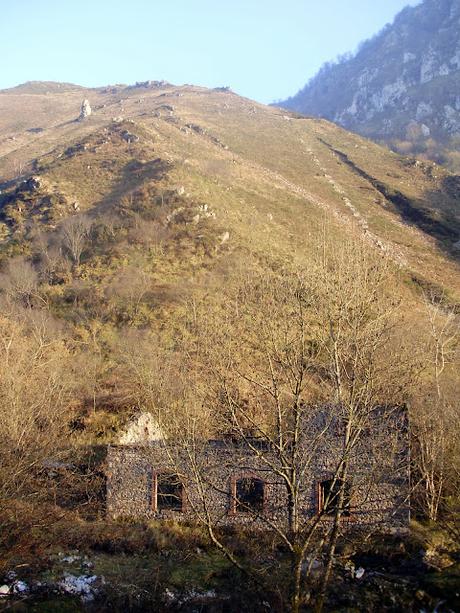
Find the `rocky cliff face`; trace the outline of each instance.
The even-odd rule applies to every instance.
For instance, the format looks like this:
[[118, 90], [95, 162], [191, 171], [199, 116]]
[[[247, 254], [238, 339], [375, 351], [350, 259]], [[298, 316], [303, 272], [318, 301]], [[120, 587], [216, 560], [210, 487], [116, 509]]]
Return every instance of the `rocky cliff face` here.
[[417, 6], [405, 8], [395, 19], [394, 23], [385, 27], [378, 35], [362, 44], [356, 54], [333, 64], [326, 64], [312, 80], [296, 95], [280, 105], [303, 113], [324, 117], [371, 138], [385, 141], [402, 152], [419, 154], [460, 168], [458, 152], [460, 141], [460, 0], [426, 0]]

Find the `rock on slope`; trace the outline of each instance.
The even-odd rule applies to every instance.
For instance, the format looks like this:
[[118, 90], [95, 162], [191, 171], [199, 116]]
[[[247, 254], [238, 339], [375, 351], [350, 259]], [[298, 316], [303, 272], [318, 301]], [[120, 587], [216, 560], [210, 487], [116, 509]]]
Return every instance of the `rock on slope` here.
[[396, 17], [394, 23], [385, 27], [378, 35], [362, 44], [356, 54], [335, 64], [327, 64], [297, 95], [279, 104], [284, 107], [304, 113], [327, 118], [363, 135], [389, 143], [402, 151], [425, 155], [446, 162], [459, 169], [460, 159], [457, 152], [460, 139], [460, 0], [425, 0], [420, 5], [406, 8]]

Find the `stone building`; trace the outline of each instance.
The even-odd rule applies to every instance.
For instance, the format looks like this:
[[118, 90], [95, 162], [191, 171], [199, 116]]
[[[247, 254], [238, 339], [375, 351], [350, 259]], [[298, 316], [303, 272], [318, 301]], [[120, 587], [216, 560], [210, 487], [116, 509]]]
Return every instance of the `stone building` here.
[[[107, 511], [109, 518], [128, 517], [186, 520], [203, 519], [203, 513], [208, 512], [216, 524], [244, 523], [259, 526], [266, 525], [266, 521], [287, 522], [287, 496], [280, 454], [273, 443], [259, 438], [195, 441], [187, 445], [165, 440], [154, 440], [147, 444], [113, 445], [107, 451]], [[374, 526], [386, 529], [407, 527], [409, 519], [409, 448], [406, 412], [385, 409], [376, 412], [360, 441], [349, 456], [349, 471], [344, 490], [343, 523], [355, 526]], [[320, 512], [326, 522], [333, 515], [337, 504], [337, 467], [343, 456], [343, 425], [322, 408], [304, 429], [296, 466], [297, 474], [301, 475], [299, 490], [300, 521], [308, 521]], [[321, 436], [314, 436], [320, 430]]]

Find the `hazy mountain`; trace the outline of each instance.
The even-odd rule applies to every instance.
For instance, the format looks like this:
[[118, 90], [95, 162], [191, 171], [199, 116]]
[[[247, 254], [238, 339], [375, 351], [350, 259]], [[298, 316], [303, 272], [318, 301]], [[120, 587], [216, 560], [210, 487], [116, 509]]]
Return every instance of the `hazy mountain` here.
[[396, 17], [393, 24], [387, 26], [373, 38], [363, 43], [356, 54], [342, 58], [338, 62], [325, 64], [316, 76], [296, 95], [280, 104], [284, 107], [307, 114], [327, 118], [349, 129], [376, 140], [383, 141], [401, 152], [417, 154], [449, 165], [458, 171], [460, 166], [460, 0], [425, 0], [420, 5], [403, 9]]

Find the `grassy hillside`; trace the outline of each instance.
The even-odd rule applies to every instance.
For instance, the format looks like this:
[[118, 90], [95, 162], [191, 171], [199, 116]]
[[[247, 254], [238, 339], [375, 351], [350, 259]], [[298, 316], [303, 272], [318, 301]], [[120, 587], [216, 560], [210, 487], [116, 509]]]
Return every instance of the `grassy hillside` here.
[[[38, 610], [84, 610], [84, 605], [64, 588], [67, 575], [94, 573], [98, 607], [140, 611], [152, 606], [166, 610], [191, 610], [214, 602], [219, 610], [266, 610], [267, 598], [274, 610], [286, 610], [282, 601], [289, 571], [285, 544], [271, 534], [260, 539], [238, 528], [220, 535], [245, 566], [253, 564], [269, 590], [237, 571], [198, 526], [100, 520], [104, 515], [104, 452], [106, 443], [117, 441], [129, 418], [141, 409], [162, 410], [171, 433], [188, 420], [206, 437], [223, 433], [217, 406], [209, 401], [212, 369], [226, 373], [226, 360], [255, 366], [262, 353], [257, 330], [267, 321], [290, 332], [294, 291], [288, 280], [299, 274], [314, 280], [310, 298], [319, 308], [312, 316], [310, 348], [313, 354], [324, 327], [321, 311], [349, 296], [365, 313], [360, 330], [372, 328], [371, 313], [379, 299], [371, 294], [362, 301], [360, 284], [372, 288], [372, 270], [380, 280], [379, 322], [394, 310], [399, 313], [390, 334], [397, 342], [381, 354], [378, 371], [397, 381], [411, 381], [411, 391], [386, 385], [385, 403], [403, 397], [418, 407], [435, 407], [427, 380], [435, 367], [423, 354], [442, 346], [446, 417], [437, 413], [419, 421], [430, 432], [453, 432], [449, 398], [455, 398], [459, 383], [455, 363], [454, 327], [460, 308], [460, 219], [458, 178], [432, 163], [405, 158], [327, 122], [263, 106], [227, 91], [149, 82], [129, 87], [120, 85], [90, 90], [67, 84], [32, 83], [0, 93], [0, 404], [2, 424], [0, 439], [0, 552], [0, 574], [6, 583], [11, 569], [32, 586]], [[385, 610], [436, 605], [439, 593], [453, 604], [458, 570], [451, 536], [433, 544], [431, 531], [419, 538], [352, 545], [341, 541], [331, 598], [338, 608], [373, 609], [384, 601]], [[242, 402], [262, 408], [266, 399], [246, 385], [240, 387]], [[316, 380], [313, 374], [303, 400], [320, 397], [318, 381], [329, 379], [326, 366]], [[439, 554], [447, 566], [433, 578], [425, 559]], [[324, 254], [329, 248], [346, 274], [338, 279]], [[76, 121], [84, 97], [94, 112], [84, 121]], [[457, 451], [455, 433], [443, 451], [449, 462]], [[355, 579], [355, 564], [371, 570], [362, 584]], [[355, 263], [354, 278], [347, 278], [347, 257]], [[447, 475], [445, 500], [456, 492]], [[408, 355], [408, 373], [397, 370]], [[232, 593], [237, 582], [242, 595]]]
[[[401, 275], [395, 293], [406, 301], [408, 312], [419, 302], [422, 290], [430, 289], [454, 306], [460, 298], [460, 278], [456, 245], [460, 237], [459, 187], [457, 179], [436, 165], [405, 159], [323, 120], [308, 119], [242, 99], [231, 92], [151, 83], [137, 87], [111, 87], [88, 91], [69, 85], [31, 84], [1, 93], [0, 170], [5, 178], [0, 199], [2, 267], [7, 276], [11, 261], [25, 260], [32, 267], [39, 300], [64, 327], [68, 337], [90, 348], [90, 335], [98, 348], [98, 391], [87, 395], [96, 409], [123, 404], [123, 394], [112, 381], [114, 374], [113, 350], [118, 338], [131, 329], [144, 330], [169, 347], [188, 301], [207, 294], [209, 286], [222, 293], [231, 271], [253, 266], [261, 270], [287, 266], [307, 267], [317, 256], [318, 244], [324, 234], [332, 242], [350, 238], [367, 242], [377, 252], [389, 254]], [[78, 263], [71, 255], [65, 233], [83, 219], [85, 228]], [[83, 96], [90, 101], [94, 113], [83, 122], [75, 122]], [[13, 160], [23, 161], [22, 176], [15, 178]], [[87, 420], [98, 422], [93, 412]]]

